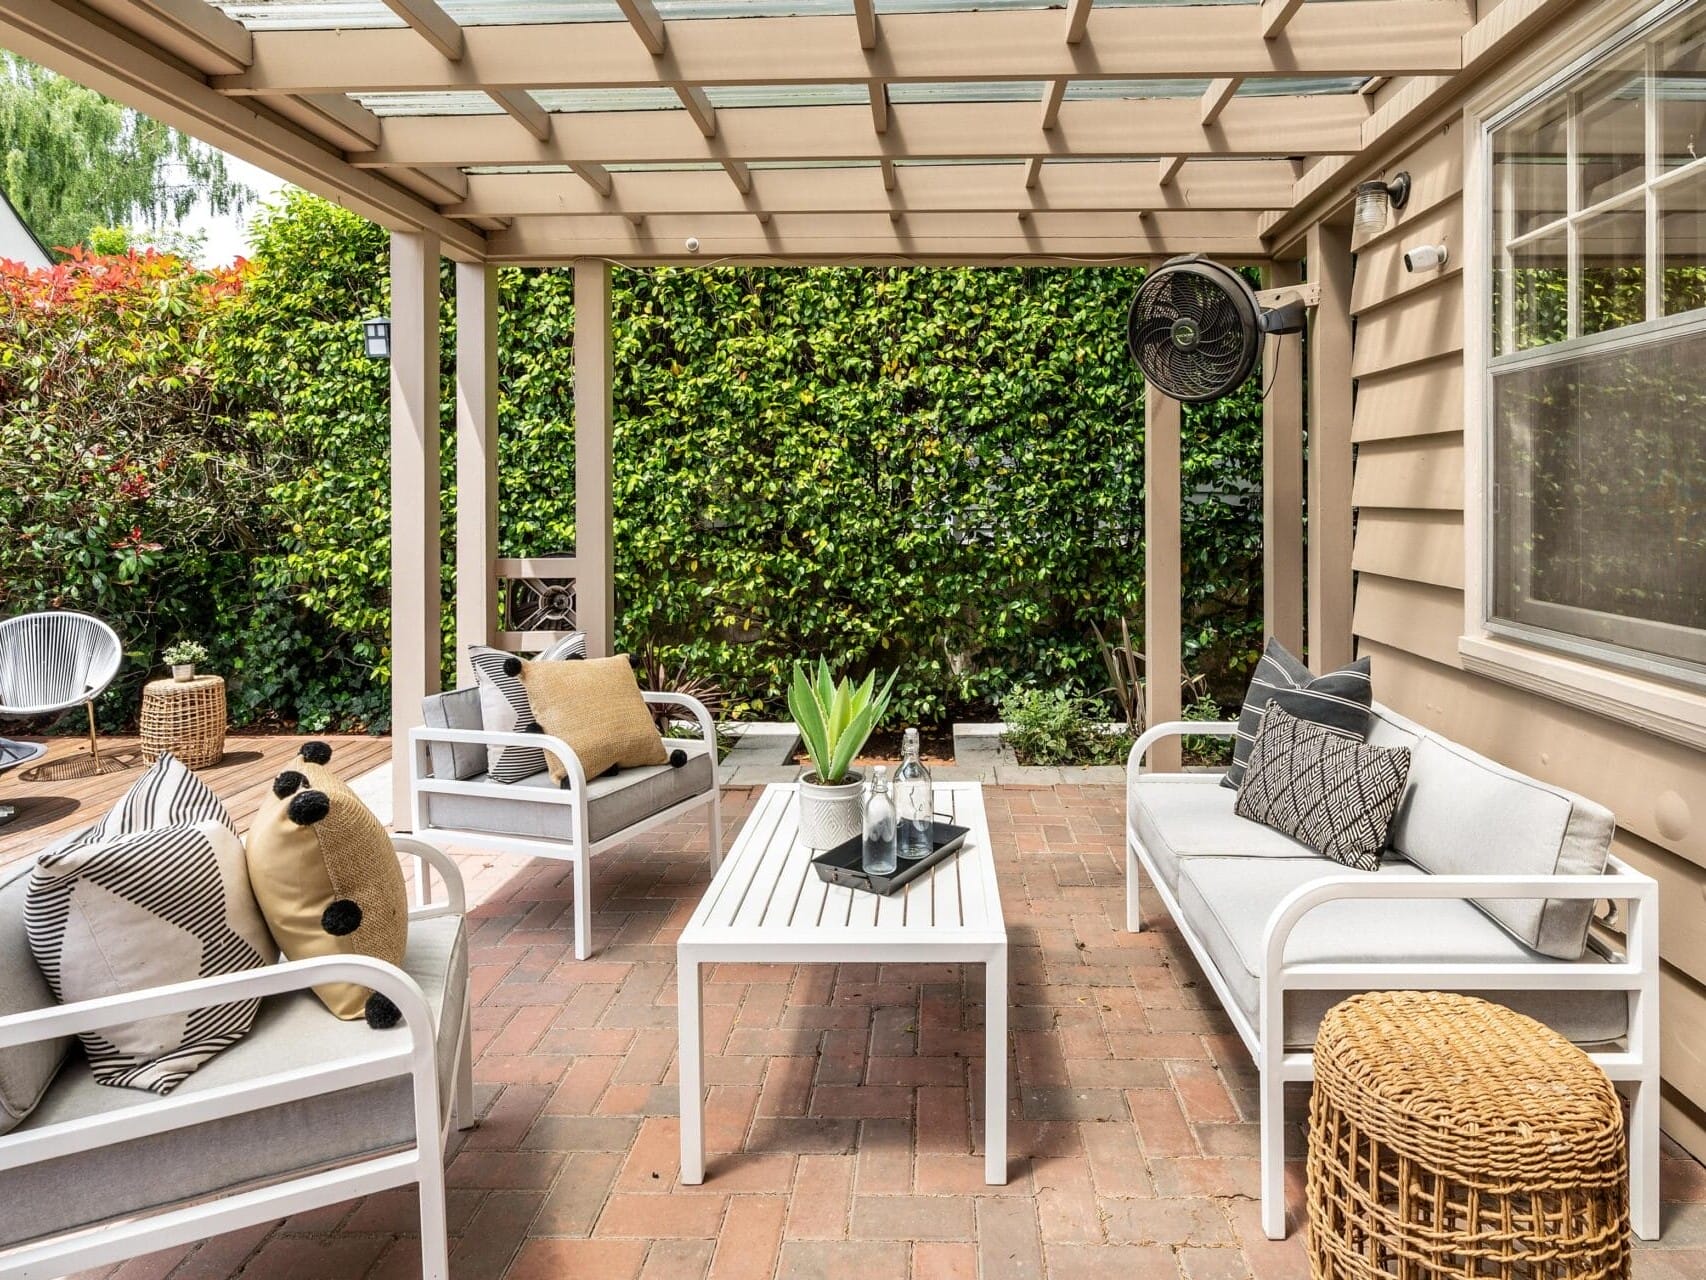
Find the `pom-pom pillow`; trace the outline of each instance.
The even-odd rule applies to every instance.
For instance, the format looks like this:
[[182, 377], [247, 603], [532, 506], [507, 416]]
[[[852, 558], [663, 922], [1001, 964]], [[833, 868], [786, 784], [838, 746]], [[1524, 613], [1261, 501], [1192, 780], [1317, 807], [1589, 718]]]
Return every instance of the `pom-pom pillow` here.
[[[276, 945], [290, 961], [329, 955], [367, 955], [400, 966], [407, 946], [407, 896], [398, 859], [385, 829], [346, 784], [326, 767], [332, 752], [323, 742], [305, 743], [298, 761], [278, 775], [251, 828], [246, 850], [250, 881]], [[314, 989], [333, 1014], [346, 1020], [365, 1016], [374, 1027], [394, 1026], [400, 1014], [388, 998], [352, 983], [327, 983]]]
[[[241, 842], [224, 823], [216, 819], [183, 826], [160, 827], [64, 847], [43, 855], [31, 875], [24, 909], [31, 953], [57, 999], [71, 1003], [261, 967], [272, 963], [278, 954], [250, 889]], [[98, 1082], [168, 1093], [210, 1058], [248, 1032], [259, 1002], [252, 999], [105, 1028], [79, 1036]]]
[[[627, 656], [573, 662], [522, 662], [520, 676], [540, 728], [573, 748], [589, 780], [615, 769], [661, 765], [671, 763]], [[562, 763], [547, 754], [546, 765], [560, 784], [564, 773]]]

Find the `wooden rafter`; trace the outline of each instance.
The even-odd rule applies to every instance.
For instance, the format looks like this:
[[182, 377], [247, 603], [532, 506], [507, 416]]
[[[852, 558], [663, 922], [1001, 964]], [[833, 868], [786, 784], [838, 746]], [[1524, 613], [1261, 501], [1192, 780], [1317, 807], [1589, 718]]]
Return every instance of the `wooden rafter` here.
[[1055, 127], [1069, 82], [1063, 78], [1048, 83], [1044, 90], [1040, 126], [1045, 131], [1051, 130]]
[[1260, 26], [1263, 39], [1272, 40], [1279, 38], [1285, 31], [1303, 5], [1303, 0], [1262, 0], [1260, 14]]
[[1227, 77], [1211, 81], [1202, 97], [1200, 107], [1200, 117], [1202, 125], [1206, 128], [1215, 124], [1223, 112], [1235, 97], [1242, 82], [1241, 77]]
[[205, 72], [228, 74], [246, 69], [252, 58], [252, 38], [247, 29], [204, 0], [92, 0], [90, 7], [117, 20], [124, 22], [185, 62]]
[[551, 137], [551, 126], [549, 114], [525, 91], [515, 90], [491, 90], [487, 93], [505, 112], [522, 125], [540, 141], [548, 141]]
[[459, 61], [463, 56], [465, 44], [463, 30], [435, 0], [383, 0], [387, 7], [400, 18], [442, 56], [453, 61]]
[[885, 82], [873, 80], [868, 85], [873, 129], [878, 134], [886, 133], [889, 127], [891, 106], [888, 94], [888, 88]]
[[667, 47], [668, 41], [665, 23], [651, 0], [617, 0], [617, 4], [646, 49], [654, 57], [663, 55]]
[[717, 113], [704, 89], [694, 86], [678, 85], [676, 89], [678, 97], [702, 135], [707, 138], [715, 138], [718, 132]]
[[874, 0], [852, 0], [861, 48], [867, 51], [874, 50], [877, 46], [879, 38], [879, 26], [874, 4]]
[[1186, 158], [1178, 155], [1160, 157], [1157, 161], [1157, 186], [1166, 187], [1173, 183], [1184, 163]]
[[1092, 6], [1092, 0], [1069, 0], [1067, 14], [1067, 22], [1065, 39], [1067, 44], [1074, 45], [1081, 43], [1085, 36]]
[[1044, 162], [1043, 157], [1032, 157], [1027, 163], [1024, 185], [1027, 191], [1034, 191], [1040, 186]]
[[[1061, 39], [1060, 14], [1041, 9], [890, 14], [882, 18], [882, 78], [897, 81], [1106, 79], [1286, 75], [1450, 74], [1458, 69], [1468, 18], [1462, 6], [1441, 0], [1344, 0], [1299, 8], [1284, 30], [1284, 41], [1267, 41], [1242, 5], [1134, 6], [1099, 11], [1093, 59]], [[669, 25], [669, 58], [658, 59], [624, 27], [608, 23], [476, 26], [465, 29], [466, 57], [450, 66], [409, 33], [390, 29], [255, 32], [253, 64], [247, 71], [214, 81], [221, 90], [234, 93], [418, 91], [517, 87], [536, 89], [676, 85], [848, 84], [871, 79], [870, 55], [848, 36], [845, 17], [808, 17], [678, 20]]]
[[1356, 95], [1324, 95], [1300, 98], [1237, 99], [1226, 108], [1213, 131], [1202, 130], [1197, 100], [1071, 101], [1063, 104], [1055, 130], [1040, 135], [1033, 102], [895, 104], [888, 132], [876, 135], [866, 106], [724, 108], [716, 113], [717, 136], [707, 139], [686, 112], [652, 111], [576, 114], [572, 129], [558, 131], [544, 143], [499, 116], [393, 117], [385, 121], [385, 134], [378, 148], [350, 157], [359, 165], [381, 168], [423, 165], [563, 164], [567, 162], [688, 164], [738, 159], [747, 161], [1024, 159], [1039, 154], [1064, 157], [1129, 158], [1138, 140], [1150, 154], [1248, 156], [1348, 154], [1359, 150], [1368, 103]]

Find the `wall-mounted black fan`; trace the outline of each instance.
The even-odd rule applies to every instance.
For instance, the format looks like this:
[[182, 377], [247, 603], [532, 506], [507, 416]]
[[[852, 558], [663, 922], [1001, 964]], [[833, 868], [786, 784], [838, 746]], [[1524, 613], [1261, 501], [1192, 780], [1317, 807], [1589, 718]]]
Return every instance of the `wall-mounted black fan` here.
[[[1298, 332], [1304, 326], [1305, 291], [1297, 289], [1275, 291], [1273, 295], [1258, 295], [1238, 272], [1197, 254], [1173, 258], [1149, 274], [1133, 298], [1128, 317], [1128, 343], [1147, 380], [1171, 397], [1183, 403], [1208, 403], [1231, 393], [1249, 377], [1256, 364], [1263, 335]], [[1263, 306], [1269, 298], [1281, 305]]]

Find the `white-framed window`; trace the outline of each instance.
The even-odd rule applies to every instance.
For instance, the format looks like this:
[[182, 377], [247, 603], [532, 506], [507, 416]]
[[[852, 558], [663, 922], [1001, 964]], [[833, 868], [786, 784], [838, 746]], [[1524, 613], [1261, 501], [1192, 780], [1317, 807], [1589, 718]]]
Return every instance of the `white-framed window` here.
[[1481, 400], [1487, 453], [1483, 602], [1486, 631], [1587, 660], [1706, 685], [1706, 4], [1671, 5], [1483, 122], [1481, 140], [1488, 285], [1484, 299], [1485, 379]]

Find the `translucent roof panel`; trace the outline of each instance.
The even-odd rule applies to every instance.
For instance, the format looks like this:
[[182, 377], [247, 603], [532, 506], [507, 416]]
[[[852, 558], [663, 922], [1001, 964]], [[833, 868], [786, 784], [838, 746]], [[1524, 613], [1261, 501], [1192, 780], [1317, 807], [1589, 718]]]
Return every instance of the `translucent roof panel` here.
[[349, 95], [358, 103], [380, 117], [413, 116], [456, 116], [502, 114], [502, 109], [486, 93], [478, 91], [424, 91], [420, 92], [369, 93]]
[[653, 110], [682, 110], [681, 98], [672, 89], [660, 86], [562, 90], [533, 90], [531, 95], [538, 105], [550, 112], [615, 112]]
[[890, 103], [991, 102], [1025, 101], [1041, 103], [1045, 83], [1038, 81], [992, 81], [988, 82], [922, 82], [894, 83], [889, 86]]
[[[1068, 100], [1172, 99], [1201, 97], [1210, 83], [1208, 79], [1140, 79], [1136, 80], [1078, 80], [1070, 83], [1064, 96]], [[1261, 97], [1357, 93], [1367, 82], [1367, 77], [1252, 77], [1243, 81], [1238, 90], [1238, 96]]]
[[863, 84], [778, 84], [774, 85], [714, 86], [705, 88], [709, 101], [718, 108], [742, 108], [802, 106], [864, 105], [868, 103], [868, 89]]

